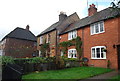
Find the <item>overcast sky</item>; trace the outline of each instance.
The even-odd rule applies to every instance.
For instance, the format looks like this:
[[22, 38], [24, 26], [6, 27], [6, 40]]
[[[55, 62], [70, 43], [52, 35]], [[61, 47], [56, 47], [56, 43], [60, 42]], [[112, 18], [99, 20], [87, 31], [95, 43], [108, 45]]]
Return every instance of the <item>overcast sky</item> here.
[[[60, 11], [66, 12], [67, 15], [69, 15], [75, 12], [79, 15], [80, 18], [82, 18], [86, 17], [88, 13], [87, 10], [87, 8], [90, 6], [87, 6], [87, 0], [1, 0], [0, 3], [0, 40], [11, 31], [15, 29], [17, 27], [25, 28], [28, 24], [30, 25], [30, 29], [36, 36], [48, 27], [54, 23], [58, 21], [59, 17], [58, 14], [59, 16]], [[98, 11], [99, 11], [106, 8], [110, 6], [110, 2], [113, 0], [88, 0], [88, 5], [94, 3], [98, 9]]]

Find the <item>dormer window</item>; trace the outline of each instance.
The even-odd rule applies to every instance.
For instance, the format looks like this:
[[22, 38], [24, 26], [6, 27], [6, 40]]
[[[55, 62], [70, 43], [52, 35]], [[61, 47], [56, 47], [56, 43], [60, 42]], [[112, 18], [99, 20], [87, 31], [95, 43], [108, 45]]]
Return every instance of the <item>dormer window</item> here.
[[90, 26], [91, 31], [91, 35], [97, 34], [105, 32], [104, 27], [104, 22], [102, 21], [95, 23]]
[[77, 37], [77, 31], [75, 30], [68, 33], [68, 40], [72, 40], [72, 39]]

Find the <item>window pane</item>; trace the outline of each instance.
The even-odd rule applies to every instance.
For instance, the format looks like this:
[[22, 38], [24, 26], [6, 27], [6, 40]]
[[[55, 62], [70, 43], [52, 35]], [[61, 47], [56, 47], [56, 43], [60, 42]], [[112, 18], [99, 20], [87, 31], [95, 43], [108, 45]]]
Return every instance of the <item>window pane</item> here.
[[73, 58], [73, 53], [71, 53], [71, 58]]
[[72, 35], [72, 40], [74, 37], [75, 32], [73, 30]]
[[92, 25], [91, 28], [91, 34], [94, 34], [94, 25]]
[[70, 31], [68, 34], [68, 41], [70, 38]]
[[100, 22], [100, 32], [103, 32], [104, 31], [103, 22]]
[[97, 34], [99, 31], [98, 23], [95, 24], [95, 30]]
[[74, 32], [74, 38], [78, 37], [77, 36], [77, 32], [75, 30]]
[[100, 48], [96, 48], [96, 50], [97, 58], [100, 58]]
[[105, 48], [101, 48], [101, 58], [104, 58], [104, 54], [103, 56], [104, 52], [103, 49]]
[[92, 51], [92, 57], [95, 58], [95, 48], [93, 48]]
[[76, 56], [77, 58], [76, 53], [74, 57], [76, 58]]
[[74, 58], [76, 58], [76, 50], [74, 50]]
[[40, 44], [43, 44], [43, 37], [40, 37]]

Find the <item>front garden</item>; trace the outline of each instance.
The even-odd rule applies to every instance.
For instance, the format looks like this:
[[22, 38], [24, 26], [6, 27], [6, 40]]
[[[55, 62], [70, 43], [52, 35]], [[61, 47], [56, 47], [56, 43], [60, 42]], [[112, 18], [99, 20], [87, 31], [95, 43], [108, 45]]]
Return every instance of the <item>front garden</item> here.
[[34, 72], [29, 74], [23, 75], [22, 79], [24, 80], [31, 79], [72, 79], [70, 80], [75, 79], [75, 80], [79, 79], [83, 79], [91, 77], [97, 75], [112, 71], [111, 69], [100, 68], [94, 67], [73, 67], [75, 68], [70, 68], [66, 69], [58, 70], [45, 71], [37, 72], [38, 73]]
[[3, 68], [1, 69], [5, 70], [4, 69], [8, 64], [12, 64], [12, 66], [16, 65], [16, 64], [22, 67], [23, 69], [22, 73], [23, 71], [22, 77], [23, 81], [26, 80], [34, 79], [38, 80], [43, 79], [63, 79], [61, 80], [65, 79], [66, 81], [66, 79], [71, 80], [69, 79], [75, 80], [88, 78], [93, 76], [101, 74], [112, 71], [111, 69], [102, 68], [92, 67], [87, 67], [87, 63], [82, 60], [83, 59], [79, 60], [75, 58], [59, 57], [42, 57], [26, 58], [15, 58], [4, 56], [2, 58], [2, 62]]

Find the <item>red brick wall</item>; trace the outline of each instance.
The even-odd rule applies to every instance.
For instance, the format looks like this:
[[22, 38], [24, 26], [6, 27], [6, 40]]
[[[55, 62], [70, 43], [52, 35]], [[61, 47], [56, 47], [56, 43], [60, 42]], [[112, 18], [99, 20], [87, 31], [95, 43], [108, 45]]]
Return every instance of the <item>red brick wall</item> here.
[[[84, 33], [85, 37], [84, 35], [84, 57], [90, 58], [89, 59], [89, 64], [92, 64], [97, 67], [107, 67], [107, 60], [110, 60], [111, 64], [111, 68], [117, 68], [117, 53], [116, 48], [113, 48], [113, 45], [117, 43], [117, 39], [118, 35], [117, 32], [117, 28], [116, 19], [111, 19], [113, 20], [109, 20], [105, 21], [104, 25], [105, 27], [105, 32], [100, 34], [92, 35], [90, 35], [90, 27], [86, 27]], [[108, 50], [106, 55], [107, 57], [107, 59], [105, 60], [95, 60], [91, 59], [91, 47], [95, 47], [93, 46], [106, 46], [107, 50]]]
[[[113, 69], [117, 69], [118, 68], [117, 61], [117, 48], [113, 48], [113, 45], [116, 45], [118, 42], [118, 22], [120, 19], [118, 21], [118, 18], [114, 18], [116, 19], [111, 19], [107, 20], [104, 22], [105, 32], [100, 34], [90, 35], [90, 26], [84, 28], [84, 32], [83, 30], [82, 32], [83, 29], [79, 29], [77, 32], [78, 36], [80, 36], [82, 38], [83, 44], [83, 55], [84, 53], [83, 57], [85, 57], [89, 58], [89, 65], [93, 64], [96, 67], [102, 67], [107, 68], [107, 62], [109, 59], [111, 63], [110, 67]], [[107, 50], [106, 57], [108, 59], [103, 60], [94, 59], [96, 60], [91, 59], [91, 47], [95, 47], [93, 46], [106, 46]], [[66, 34], [62, 35], [61, 34], [61, 38], [60, 42], [65, 41], [69, 40], [68, 39], [68, 35]], [[82, 34], [83, 32], [84, 34], [84, 35]], [[84, 37], [84, 38], [82, 37], [83, 35]], [[119, 37], [120, 39], [120, 34]]]
[[33, 54], [35, 50], [36, 52], [36, 47], [34, 45], [35, 42], [24, 40], [17, 39], [13, 38], [7, 38], [6, 44], [5, 47], [5, 55], [7, 56], [11, 56], [15, 58], [19, 58], [32, 57], [32, 52]]
[[119, 33], [118, 38], [118, 44], [120, 44], [120, 16], [118, 19], [118, 35]]
[[60, 36], [60, 42], [67, 41], [68, 41], [68, 34], [67, 33]]

